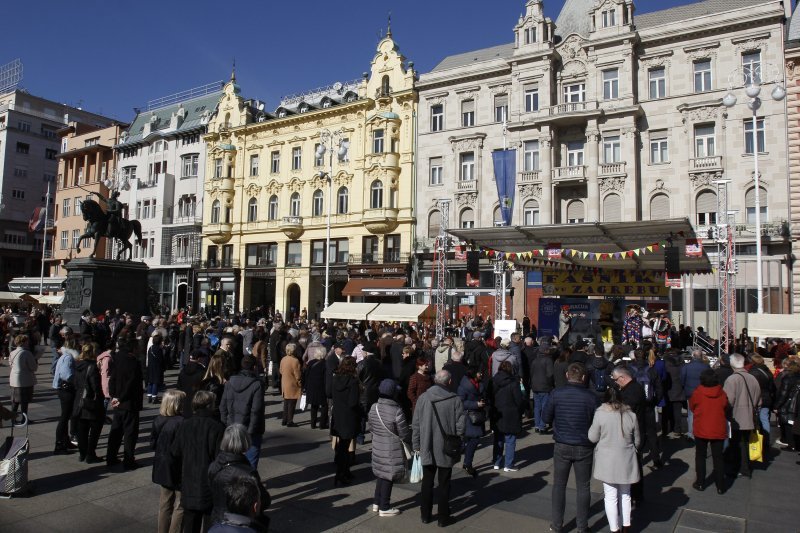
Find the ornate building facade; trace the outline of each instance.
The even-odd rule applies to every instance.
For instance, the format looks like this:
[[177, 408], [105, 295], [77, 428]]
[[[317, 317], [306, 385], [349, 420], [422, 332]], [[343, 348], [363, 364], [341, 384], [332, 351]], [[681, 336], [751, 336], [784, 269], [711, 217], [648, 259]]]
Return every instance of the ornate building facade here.
[[[729, 209], [733, 210], [739, 262], [737, 309], [742, 313], [755, 310], [753, 150], [759, 153], [766, 312], [788, 312], [791, 278], [789, 265], [786, 130], [784, 103], [771, 100], [766, 89], [753, 133], [751, 112], [745, 104], [743, 72], [755, 65], [782, 65], [784, 4], [780, 1], [742, 0], [735, 3], [711, 0], [638, 15], [631, 0], [567, 0], [555, 22], [544, 16], [542, 0], [529, 0], [514, 29], [513, 43], [444, 58], [431, 72], [422, 74], [418, 85], [420, 104], [417, 206], [419, 218], [415, 251], [425, 259], [442, 220], [433, 198], [452, 198], [448, 227], [468, 228], [502, 224], [490, 153], [505, 146], [517, 149], [517, 173], [512, 225], [528, 225], [628, 221], [689, 217], [700, 233], [716, 224], [717, 201], [715, 180], [728, 178]], [[673, 311], [680, 321], [715, 330], [717, 293], [715, 276], [694, 276], [683, 290], [672, 290]], [[727, 109], [721, 99], [730, 89], [738, 92], [739, 104]], [[715, 246], [710, 241], [705, 249], [713, 255]]]
[[[311, 317], [322, 311], [325, 297], [325, 264], [330, 265], [329, 302], [368, 298], [368, 287], [402, 286], [407, 283], [408, 258], [414, 233], [414, 116], [416, 109], [415, 74], [389, 33], [379, 43], [368, 72], [358, 81], [336, 84], [283, 99], [274, 113], [266, 112], [261, 102], [244, 99], [234, 77], [225, 87], [217, 112], [209, 121], [209, 132], [204, 138], [207, 149], [203, 229], [204, 267], [197, 279], [202, 308], [213, 314], [264, 307], [295, 314], [305, 309]], [[328, 215], [330, 219], [330, 250], [325, 247]], [[320, 143], [327, 147], [321, 156]]]
[[[789, 198], [791, 205], [791, 224], [792, 252], [794, 261], [800, 256], [800, 17], [796, 9], [789, 21], [786, 38], [786, 65], [788, 138], [789, 166]], [[800, 268], [793, 269], [792, 288], [793, 313], [800, 313]]]

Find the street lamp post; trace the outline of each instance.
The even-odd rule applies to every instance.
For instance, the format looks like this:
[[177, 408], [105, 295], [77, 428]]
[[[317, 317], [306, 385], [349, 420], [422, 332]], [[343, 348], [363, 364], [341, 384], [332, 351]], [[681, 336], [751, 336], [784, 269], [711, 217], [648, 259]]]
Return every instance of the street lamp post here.
[[[327, 129], [320, 130], [320, 143], [315, 154], [317, 158], [322, 158], [327, 151], [329, 163], [327, 176], [328, 190], [328, 202], [326, 222], [325, 276], [324, 293], [324, 303], [323, 310], [328, 309], [329, 303], [330, 250], [331, 228], [332, 200], [333, 153], [333, 146], [338, 144], [337, 159], [341, 162], [345, 161], [347, 157], [348, 149], [343, 137], [344, 129], [342, 128], [333, 132]], [[319, 173], [324, 176], [324, 171]]]
[[[737, 99], [733, 92], [736, 77], [740, 75], [744, 82], [745, 93], [748, 98], [747, 105], [752, 112], [752, 129], [754, 172], [754, 199], [756, 243], [757, 308], [757, 314], [763, 314], [763, 293], [762, 244], [760, 202], [760, 181], [758, 161], [759, 144], [758, 139], [758, 124], [757, 114], [762, 102], [759, 96], [761, 89], [761, 85], [771, 83], [775, 85], [771, 93], [771, 98], [775, 101], [782, 101], [786, 95], [782, 77], [778, 75], [778, 70], [770, 64], [751, 61], [750, 63], [734, 70], [729, 76], [729, 90], [722, 101], [726, 107], [731, 108], [737, 103]], [[764, 122], [764, 137], [766, 143], [766, 122]], [[765, 74], [772, 74], [772, 76], [765, 76]]]

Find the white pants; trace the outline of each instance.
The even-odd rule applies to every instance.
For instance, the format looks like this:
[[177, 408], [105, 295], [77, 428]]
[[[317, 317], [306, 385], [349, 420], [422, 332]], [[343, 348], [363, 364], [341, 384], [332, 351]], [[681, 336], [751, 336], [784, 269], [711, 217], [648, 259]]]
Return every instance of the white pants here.
[[610, 531], [619, 531], [621, 526], [631, 526], [631, 484], [613, 484], [603, 483], [605, 511], [609, 525]]

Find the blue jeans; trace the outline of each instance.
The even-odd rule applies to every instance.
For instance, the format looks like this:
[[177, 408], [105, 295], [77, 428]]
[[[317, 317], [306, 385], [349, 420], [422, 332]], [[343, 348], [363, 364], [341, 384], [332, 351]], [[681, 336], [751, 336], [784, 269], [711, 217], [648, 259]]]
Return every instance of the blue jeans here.
[[[770, 432], [770, 409], [762, 407], [759, 410], [759, 418], [761, 425], [762, 430], [765, 435], [769, 438]], [[767, 439], [765, 444], [769, 447], [769, 439]]]
[[157, 396], [158, 394], [158, 384], [154, 383], [148, 383], [147, 386], [147, 395], [150, 396]]
[[[495, 466], [504, 466], [505, 468], [509, 468], [513, 467], [515, 457], [516, 435], [512, 434], [507, 434], [497, 431], [495, 434], [493, 456]], [[503, 458], [506, 458], [503, 465]]]
[[260, 456], [261, 447], [262, 443], [263, 435], [251, 435], [251, 445], [245, 453], [246, 457], [250, 463], [253, 469], [257, 469]]
[[549, 393], [539, 392], [533, 392], [534, 402], [534, 409], [535, 428], [541, 430], [545, 430], [545, 424], [542, 415], [549, 399]]

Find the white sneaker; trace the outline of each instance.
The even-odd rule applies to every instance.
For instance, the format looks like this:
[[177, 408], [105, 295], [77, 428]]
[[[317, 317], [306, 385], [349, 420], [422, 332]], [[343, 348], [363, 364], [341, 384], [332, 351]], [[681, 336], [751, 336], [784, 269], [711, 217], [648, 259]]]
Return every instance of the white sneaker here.
[[382, 510], [379, 511], [379, 515], [380, 517], [393, 516], [400, 514], [400, 510], [396, 508], [392, 508], [384, 511]]
[[379, 510], [379, 506], [376, 504], [372, 504], [371, 508], [372, 512], [378, 512]]
[[493, 469], [495, 470], [499, 470], [500, 468], [501, 467], [497, 465], [493, 465]]
[[781, 446], [787, 446], [787, 444], [779, 439], [775, 439], [777, 440], [773, 443], [776, 445]]
[[505, 467], [503, 468], [504, 472], [516, 472], [520, 469], [512, 467], [511, 467]]

